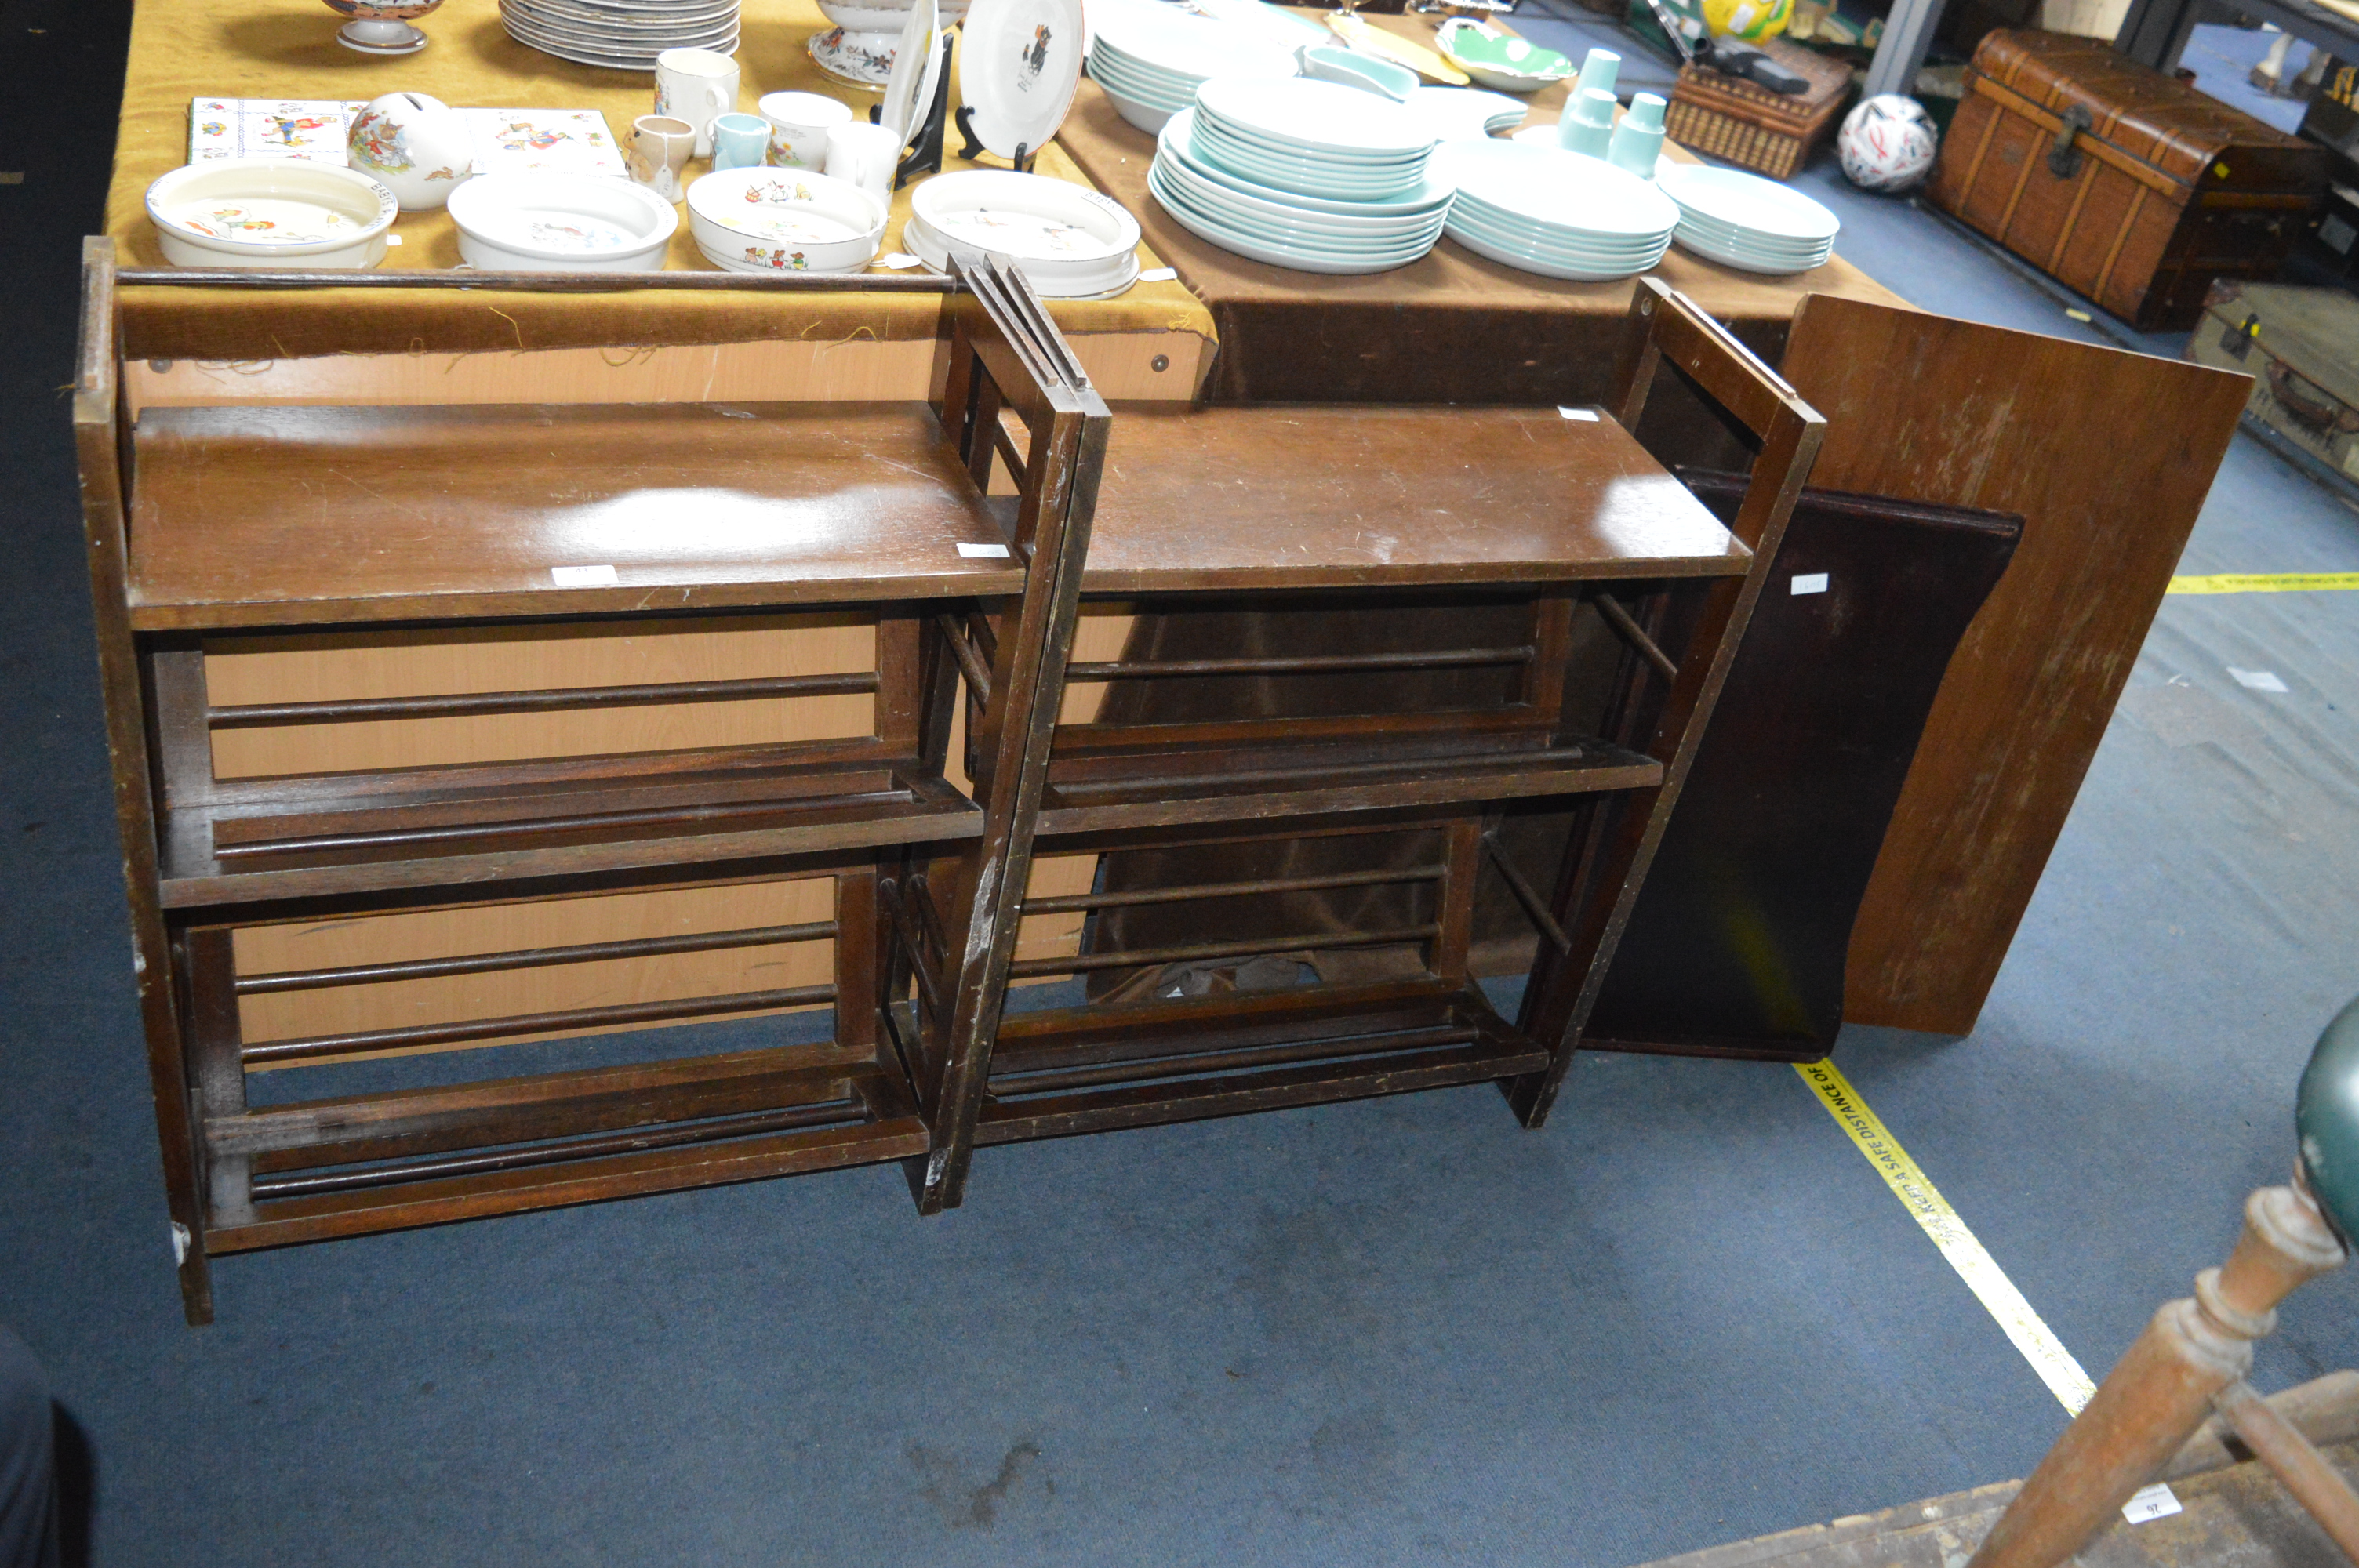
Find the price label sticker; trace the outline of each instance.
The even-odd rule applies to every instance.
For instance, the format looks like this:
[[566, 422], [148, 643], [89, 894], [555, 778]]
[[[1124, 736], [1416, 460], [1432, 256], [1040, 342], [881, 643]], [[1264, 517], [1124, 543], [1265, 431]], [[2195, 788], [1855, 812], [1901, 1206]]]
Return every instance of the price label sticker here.
[[1175, 268], [1166, 266], [1143, 270], [1138, 276], [1137, 281], [1149, 283], [1172, 280], [1178, 276]]
[[962, 557], [967, 558], [1008, 558], [1011, 553], [1005, 544], [979, 544], [959, 543], [956, 547]]
[[2167, 1484], [2156, 1483], [2136, 1492], [2121, 1510], [2125, 1520], [2133, 1525], [2144, 1523], [2181, 1512], [2183, 1507]]
[[585, 566], [559, 567], [550, 568], [551, 578], [557, 586], [572, 587], [617, 586], [618, 579], [616, 568], [611, 565], [589, 565]]
[[1582, 422], [1597, 422], [1601, 416], [1595, 409], [1560, 406], [1558, 411], [1561, 417], [1568, 420]]
[[1810, 574], [1795, 574], [1790, 580], [1790, 593], [1795, 596], [1823, 593], [1829, 590], [1829, 573], [1813, 573]]

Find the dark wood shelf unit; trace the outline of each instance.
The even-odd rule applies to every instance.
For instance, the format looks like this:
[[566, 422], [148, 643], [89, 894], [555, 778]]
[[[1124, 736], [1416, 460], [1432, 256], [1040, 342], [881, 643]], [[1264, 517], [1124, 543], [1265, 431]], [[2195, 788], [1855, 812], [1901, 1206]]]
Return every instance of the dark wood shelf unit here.
[[[188, 1315], [211, 1316], [210, 1254], [691, 1186], [930, 1155], [940, 1130], [882, 1025], [887, 976], [880, 882], [915, 846], [964, 870], [933, 990], [974, 999], [1003, 988], [1019, 888], [992, 876], [1028, 857], [1046, 665], [1065, 659], [1107, 413], [1018, 275], [962, 254], [943, 303], [947, 381], [939, 402], [450, 408], [122, 408], [111, 243], [86, 247], [83, 357], [75, 410], [114, 767], [151, 1068]], [[705, 622], [838, 605], [874, 619], [870, 668], [755, 678], [263, 703], [213, 700], [207, 673], [213, 654], [332, 654], [397, 629], [560, 628], [614, 616], [694, 632]], [[274, 727], [848, 697], [868, 702], [867, 733], [803, 741], [249, 776], [219, 766], [223, 735]], [[828, 884], [832, 917], [782, 927], [297, 970], [240, 967], [241, 929], [298, 920], [318, 924], [633, 889], [726, 885], [766, 872]], [[248, 1039], [245, 1007], [277, 991], [502, 973], [722, 946], [831, 942], [827, 983]], [[820, 1005], [832, 1008], [832, 1043], [503, 1076], [494, 1050], [468, 1082], [253, 1106], [248, 1075], [542, 1036]], [[943, 612], [995, 614], [1009, 631], [990, 668], [978, 766], [1009, 786], [982, 805], [951, 784]], [[1016, 480], [1012, 513], [984, 503], [995, 465]], [[954, 1015], [938, 1050], [956, 1059]]]
[[[538, 408], [120, 409], [111, 245], [92, 241], [77, 416], [107, 714], [159, 1132], [190, 1321], [209, 1317], [211, 1254], [852, 1164], [903, 1161], [922, 1213], [956, 1206], [975, 1146], [1495, 1081], [1528, 1125], [1544, 1119], [1816, 447], [1822, 421], [1692, 303], [1647, 279], [1635, 300], [1617, 409], [1323, 406], [1109, 411], [1017, 274], [962, 254], [945, 300], [942, 390], [933, 405], [756, 404]], [[334, 649], [416, 630], [714, 624], [785, 611], [875, 629], [867, 665], [701, 679], [313, 697], [211, 692], [214, 657]], [[281, 771], [221, 764], [255, 730], [842, 698], [868, 703], [865, 725], [794, 730], [819, 739]], [[254, 932], [762, 881], [822, 886], [830, 917], [625, 939], [323, 958], [241, 959]], [[824, 982], [273, 1033], [246, 1026], [288, 991], [425, 984], [706, 950], [830, 942]], [[440, 1056], [441, 1082], [255, 1104], [249, 1076], [798, 1007], [831, 1009], [832, 1039], [520, 1074]], [[1154, 607], [1141, 629], [1243, 606], [1361, 618], [1353, 652], [1290, 658], [1235, 646], [1132, 646], [1113, 661], [1071, 656], [1083, 595]], [[1628, 434], [1666, 361], [1760, 442], [1746, 494], [1725, 526]], [[1502, 875], [1545, 937], [1521, 1017], [1495, 1014], [1468, 972], [1477, 884]], [[1081, 893], [1029, 894], [1035, 852], [1163, 851], [1182, 875]], [[1502, 813], [1536, 800], [1585, 814], [1553, 885], [1538, 888], [1495, 851]], [[1136, 694], [1175, 682], [1263, 682], [1272, 699], [1247, 717], [1150, 718]], [[1293, 894], [1406, 884], [1409, 914], [1380, 921], [1295, 920]], [[1583, 637], [1618, 659], [1612, 699], [1598, 712], [1568, 712], [1567, 666]], [[1458, 646], [1419, 641], [1416, 607], [1493, 606], [1497, 634]], [[1016, 957], [1026, 916], [1087, 914], [1081, 952]], [[1007, 1015], [1010, 984], [1066, 975], [1083, 984], [1083, 1004]], [[1220, 940], [1157, 940], [1155, 920], [1212, 902], [1234, 914]], [[1107, 687], [1090, 722], [1060, 722], [1068, 681]]]
[[[1209, 646], [1139, 647], [1064, 676], [1116, 683], [1097, 722], [1054, 727], [1039, 810], [1041, 852], [1154, 846], [1180, 865], [1218, 848], [1223, 873], [1314, 837], [1381, 858], [1405, 831], [1430, 840], [1424, 918], [1404, 926], [1296, 926], [1238, 903], [1234, 940], [1162, 944], [1126, 932], [1162, 907], [1270, 897], [1321, 878], [1181, 872], [1178, 884], [1026, 902], [1026, 914], [1090, 910], [1093, 923], [1079, 957], [1016, 965], [1015, 979], [1069, 973], [1106, 989], [1091, 1006], [999, 1018], [984, 1077], [945, 1103], [951, 1140], [933, 1162], [921, 1208], [955, 1206], [973, 1146], [1498, 1080], [1527, 1125], [1544, 1120], [1672, 805], [1824, 423], [1752, 354], [1682, 297], [1646, 279], [1636, 298], [1619, 410], [1263, 406], [1120, 416], [1113, 430], [1084, 586], [1093, 595], [1132, 598], [1163, 637], [1196, 605], [1212, 610], [1323, 604], [1369, 618], [1421, 597], [1477, 596], [1516, 611], [1516, 631], [1481, 647], [1424, 647], [1370, 630], [1379, 646], [1304, 661]], [[1473, 909], [1500, 810], [1516, 800], [1589, 803], [1557, 884], [1543, 893], [1516, 875], [1517, 895], [1549, 937], [1516, 1025], [1496, 1017], [1468, 973]], [[1628, 434], [1664, 362], [1755, 435], [1760, 452], [1733, 526], [1723, 526]], [[1141, 723], [1123, 711], [1122, 688], [1184, 676], [1267, 682], [1260, 716]], [[1578, 617], [1601, 622], [1623, 649], [1615, 698], [1592, 734], [1568, 724], [1565, 672]], [[1289, 680], [1383, 673], [1401, 682], [1401, 701], [1384, 711], [1288, 705], [1277, 693]], [[928, 887], [902, 882], [896, 934], [913, 970], [929, 963]], [[1315, 984], [1235, 976], [1232, 993], [1174, 1000], [1156, 988], [1214, 983], [1229, 962], [1310, 968]], [[982, 618], [951, 631], [974, 665], [993, 647], [994, 627]], [[897, 1033], [921, 1041], [930, 1000], [921, 994], [896, 1013]], [[1329, 887], [1409, 877], [1381, 863], [1326, 879]], [[1487, 699], [1471, 698], [1460, 676], [1498, 671]], [[1393, 970], [1376, 981], [1351, 976], [1353, 962]]]

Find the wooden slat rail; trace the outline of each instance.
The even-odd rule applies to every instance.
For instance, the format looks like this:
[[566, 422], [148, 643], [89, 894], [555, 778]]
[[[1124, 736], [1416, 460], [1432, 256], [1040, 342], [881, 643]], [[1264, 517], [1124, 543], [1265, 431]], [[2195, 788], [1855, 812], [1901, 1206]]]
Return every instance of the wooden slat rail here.
[[979, 650], [969, 635], [967, 622], [955, 615], [944, 614], [937, 619], [942, 635], [969, 687], [971, 701], [980, 706], [989, 704], [993, 689], [987, 665], [988, 653]]
[[240, 1056], [248, 1065], [277, 1065], [321, 1061], [357, 1054], [567, 1030], [579, 1030], [781, 1009], [833, 1001], [837, 994], [832, 983], [709, 996], [550, 1011], [543, 1012], [255, 1043], [241, 1046]]
[[605, 274], [514, 271], [308, 271], [298, 268], [214, 269], [168, 268], [120, 268], [115, 278], [121, 287], [224, 287], [249, 290], [332, 288], [394, 290], [420, 288], [473, 289], [561, 293], [672, 292], [828, 293], [864, 292], [948, 295], [956, 287], [951, 277], [933, 275], [731, 274], [690, 272]]
[[784, 925], [496, 952], [440, 958], [239, 975], [233, 985], [236, 995], [263, 994], [494, 972], [602, 961], [668, 956], [833, 938], [838, 928], [832, 920]]
[[1027, 898], [1022, 906], [1026, 914], [1069, 913], [1217, 898], [1262, 895], [1272, 893], [1326, 890], [1438, 880], [1448, 874], [1445, 866], [1423, 866], [1404, 869], [1187, 885], [1119, 892], [1101, 892]]
[[1484, 832], [1481, 838], [1483, 849], [1526, 914], [1549, 943], [1560, 952], [1570, 952], [1572, 941], [1544, 900], [1500, 844], [1495, 832]]
[[218, 1152], [264, 1157], [305, 1151], [304, 1163], [339, 1163], [370, 1157], [364, 1151], [397, 1145], [422, 1149], [421, 1141], [457, 1133], [496, 1143], [530, 1141], [566, 1130], [560, 1118], [587, 1109], [614, 1113], [625, 1119], [600, 1121], [585, 1130], [607, 1130], [638, 1121], [686, 1120], [724, 1113], [842, 1099], [851, 1077], [875, 1065], [869, 1053], [840, 1045], [801, 1045], [734, 1052], [706, 1057], [677, 1058], [277, 1105], [208, 1120], [207, 1140]]
[[930, 1016], [941, 1012], [940, 983], [935, 978], [936, 968], [946, 957], [940, 941], [932, 939], [933, 931], [909, 905], [914, 903], [921, 909], [930, 910], [930, 900], [924, 897], [918, 884], [920, 879], [912, 877], [906, 895], [902, 885], [888, 878], [879, 883], [879, 894], [890, 918], [894, 935], [906, 958], [919, 994]]
[[1019, 978], [1226, 958], [1310, 949], [1384, 946], [1431, 940], [1440, 933], [1439, 925], [1425, 925], [1364, 931], [1321, 933], [1233, 942], [1195, 944], [1152, 949], [1103, 951], [1071, 957], [1018, 960], [1011, 966], [1011, 975]]
[[1213, 1076], [1262, 1067], [1294, 1065], [1310, 1061], [1354, 1062], [1387, 1053], [1471, 1044], [1482, 1038], [1480, 1032], [1467, 1027], [1442, 1027], [1342, 1040], [1328, 1038], [1295, 1044], [1217, 1050], [1087, 1067], [1042, 1069], [993, 1076], [992, 1095], [1004, 1103], [1023, 1095], [1063, 1092], [1077, 1088]]
[[1591, 600], [1612, 628], [1667, 679], [1677, 680], [1680, 666], [1659, 647], [1614, 595], [1609, 592], [1601, 592]]
[[406, 1182], [381, 1189], [279, 1199], [260, 1210], [255, 1220], [220, 1226], [206, 1233], [209, 1250], [227, 1253], [724, 1184], [926, 1155], [928, 1141], [924, 1121], [912, 1113], [857, 1124], [695, 1143], [684, 1150], [647, 1149], [551, 1165]]
[[977, 1129], [978, 1141], [986, 1144], [1245, 1114], [1285, 1108], [1370, 1098], [1510, 1078], [1544, 1066], [1548, 1055], [1536, 1048], [1516, 1051], [1479, 1044], [1400, 1053], [1386, 1053], [1171, 1083], [1152, 1081], [992, 1105]]
[[1315, 674], [1418, 670], [1528, 665], [1538, 654], [1529, 644], [1511, 647], [1459, 649], [1423, 653], [1343, 654], [1321, 656], [1076, 663], [1067, 666], [1068, 681], [1113, 681], [1120, 679]]
[[787, 1130], [840, 1127], [867, 1119], [865, 1104], [850, 1098], [832, 1104], [751, 1113], [623, 1133], [581, 1137], [560, 1141], [475, 1154], [312, 1174], [258, 1177], [251, 1184], [255, 1202], [358, 1191], [394, 1184], [528, 1168], [614, 1155], [708, 1143]]
[[211, 707], [204, 720], [213, 730], [418, 719], [520, 714], [566, 710], [875, 693], [880, 686], [875, 671], [809, 676], [398, 697]]

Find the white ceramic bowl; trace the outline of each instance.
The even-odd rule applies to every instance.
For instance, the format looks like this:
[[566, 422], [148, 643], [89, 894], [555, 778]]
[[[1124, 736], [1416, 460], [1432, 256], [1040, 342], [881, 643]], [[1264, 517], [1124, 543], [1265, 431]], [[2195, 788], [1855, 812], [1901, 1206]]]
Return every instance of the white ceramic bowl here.
[[186, 166], [157, 178], [147, 190], [146, 207], [168, 262], [174, 265], [244, 267], [294, 266], [325, 269], [359, 269], [377, 266], [387, 251], [386, 234], [398, 212], [397, 199], [385, 186], [350, 168], [295, 159], [223, 159]]
[[671, 204], [644, 186], [609, 177], [534, 171], [478, 176], [453, 190], [448, 208], [458, 229], [461, 255], [471, 267], [491, 270], [619, 272], [660, 270], [679, 218]]
[[850, 181], [799, 169], [753, 167], [708, 173], [690, 185], [687, 196], [691, 231], [703, 255], [725, 270], [761, 273], [785, 270], [832, 273], [857, 272], [879, 253], [887, 213], [885, 202]]
[[1136, 221], [1121, 204], [1076, 184], [1049, 177], [1002, 170], [975, 169], [940, 175], [917, 185], [912, 195], [912, 226], [922, 225], [940, 246], [975, 247], [1020, 265], [1036, 288], [1060, 295], [1097, 293], [1110, 287], [1126, 270], [1141, 233]]

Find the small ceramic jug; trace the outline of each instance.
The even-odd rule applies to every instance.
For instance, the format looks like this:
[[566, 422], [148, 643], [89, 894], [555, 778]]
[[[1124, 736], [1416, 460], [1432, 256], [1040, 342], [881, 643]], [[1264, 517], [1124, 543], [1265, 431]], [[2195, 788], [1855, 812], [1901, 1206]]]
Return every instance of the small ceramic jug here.
[[694, 149], [695, 129], [688, 121], [665, 116], [647, 115], [635, 119], [629, 157], [631, 177], [667, 200], [677, 202], [682, 199], [681, 175]]
[[771, 130], [768, 122], [757, 115], [733, 112], [716, 116], [712, 124], [712, 168], [716, 170], [764, 165]]
[[824, 173], [851, 182], [889, 202], [902, 145], [898, 132], [880, 124], [854, 124], [837, 125], [828, 132]]
[[473, 174], [473, 140], [462, 117], [440, 101], [420, 93], [398, 92], [377, 97], [352, 120], [347, 135], [347, 165], [390, 189], [404, 211], [431, 211], [444, 207], [451, 189]]

